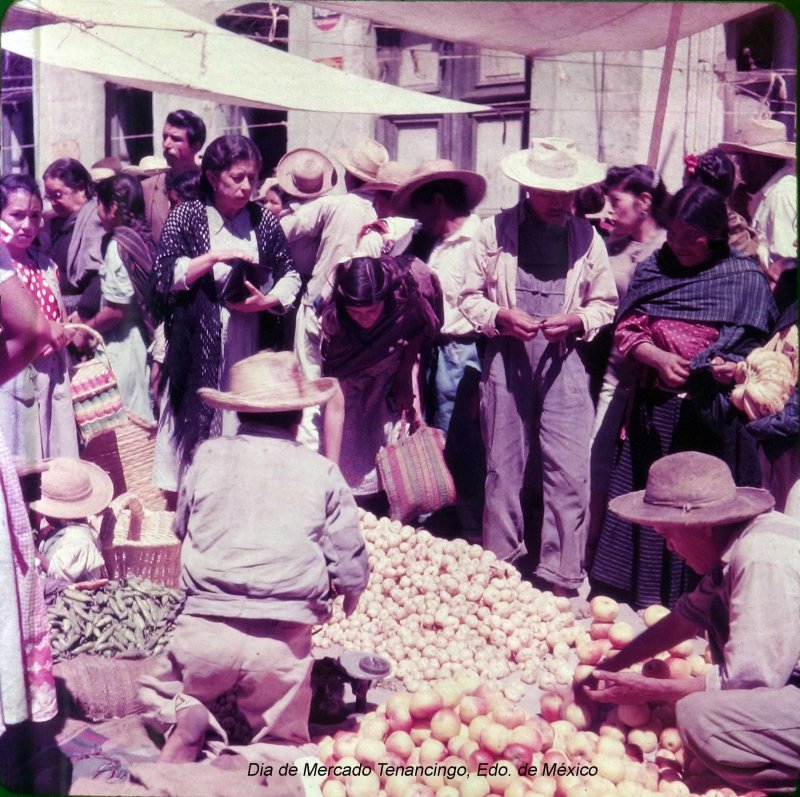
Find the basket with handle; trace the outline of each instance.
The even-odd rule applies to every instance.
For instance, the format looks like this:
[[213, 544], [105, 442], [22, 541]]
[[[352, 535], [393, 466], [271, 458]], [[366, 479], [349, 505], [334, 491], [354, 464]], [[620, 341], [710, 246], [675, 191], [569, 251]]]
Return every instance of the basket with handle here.
[[111, 431], [126, 421], [126, 413], [117, 381], [102, 336], [94, 329], [84, 324], [65, 324], [67, 330], [80, 330], [90, 335], [97, 343], [95, 354], [91, 359], [76, 364], [70, 370], [70, 383], [73, 406], [80, 442], [85, 445], [96, 436]]
[[137, 496], [127, 493], [114, 499], [102, 518], [99, 538], [101, 551], [109, 578], [120, 579], [132, 575], [173, 588], [179, 585], [181, 543], [172, 530], [175, 513], [163, 510], [147, 510]]

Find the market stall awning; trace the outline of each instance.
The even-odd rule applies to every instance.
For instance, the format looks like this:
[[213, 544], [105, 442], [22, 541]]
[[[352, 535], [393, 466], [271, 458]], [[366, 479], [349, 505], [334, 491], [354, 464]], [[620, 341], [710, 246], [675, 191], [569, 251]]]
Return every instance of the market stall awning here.
[[[10, 22], [15, 29], [2, 33], [3, 49], [58, 67], [82, 71], [125, 86], [224, 103], [260, 108], [383, 115], [412, 115], [462, 113], [486, 110], [485, 106], [453, 101], [346, 73], [238, 36], [156, 0], [24, 0], [14, 7]], [[35, 17], [46, 24], [28, 27]]]
[[[371, 20], [376, 23], [450, 41], [467, 42], [483, 48], [514, 52], [529, 56], [542, 56], [584, 52], [639, 50], [660, 48], [666, 44], [673, 2], [664, 2], [457, 2], [422, 0], [415, 2], [385, 2], [381, 0], [302, 0], [315, 6]], [[682, 11], [678, 39], [767, 7], [768, 3], [710, 2], [681, 2]]]

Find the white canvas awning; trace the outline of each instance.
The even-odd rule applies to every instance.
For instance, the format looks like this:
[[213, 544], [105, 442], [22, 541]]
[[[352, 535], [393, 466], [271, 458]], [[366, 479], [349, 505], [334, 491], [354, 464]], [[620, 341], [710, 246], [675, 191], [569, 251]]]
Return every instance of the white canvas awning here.
[[[79, 70], [125, 86], [236, 105], [271, 109], [383, 115], [412, 115], [462, 113], [486, 110], [485, 106], [455, 101], [397, 87], [344, 72], [262, 45], [222, 29], [157, 0], [24, 0], [12, 9], [10, 20], [13, 29], [2, 34], [3, 49], [62, 68]], [[31, 27], [34, 21], [50, 22]]]
[[[457, 2], [422, 0], [415, 2], [386, 2], [382, 0], [303, 0], [315, 6], [371, 20], [380, 24], [450, 41], [467, 42], [483, 48], [514, 52], [529, 56], [548, 56], [582, 52], [615, 51], [656, 49], [666, 44], [673, 3], [664, 2]], [[681, 21], [677, 36], [682, 38], [767, 7], [768, 3], [710, 2], [681, 2]], [[209, 0], [198, 0], [200, 5], [209, 4]]]

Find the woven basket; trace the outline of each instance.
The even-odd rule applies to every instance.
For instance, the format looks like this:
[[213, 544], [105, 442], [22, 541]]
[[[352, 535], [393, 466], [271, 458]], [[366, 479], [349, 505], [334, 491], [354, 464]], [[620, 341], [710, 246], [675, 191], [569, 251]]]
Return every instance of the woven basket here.
[[108, 473], [114, 486], [114, 495], [119, 496], [125, 493], [133, 493], [139, 498], [147, 509], [162, 510], [166, 508], [166, 501], [163, 493], [152, 484], [152, 475], [157, 425], [144, 420], [132, 413], [128, 412], [126, 423], [113, 430], [89, 440], [80, 457], [99, 466]]
[[95, 721], [105, 720], [140, 712], [142, 708], [137, 699], [139, 678], [151, 670], [155, 662], [153, 657], [136, 660], [107, 658], [86, 654], [81, 654], [70, 660], [54, 664], [53, 668], [60, 705], [66, 702], [66, 711], [73, 717]]
[[101, 525], [99, 539], [108, 577], [112, 579], [121, 579], [131, 575], [147, 579], [171, 588], [179, 586], [181, 542], [172, 531], [174, 512], [146, 510], [136, 495], [126, 494], [116, 498], [105, 512]]

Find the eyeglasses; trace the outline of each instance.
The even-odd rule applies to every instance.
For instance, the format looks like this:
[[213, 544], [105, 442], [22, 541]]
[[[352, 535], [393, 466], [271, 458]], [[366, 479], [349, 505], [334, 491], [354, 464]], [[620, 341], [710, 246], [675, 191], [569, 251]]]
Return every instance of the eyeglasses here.
[[75, 193], [75, 189], [66, 189], [62, 191], [60, 190], [45, 193], [44, 197], [50, 201], [57, 201], [61, 199], [66, 195], [69, 195]]

